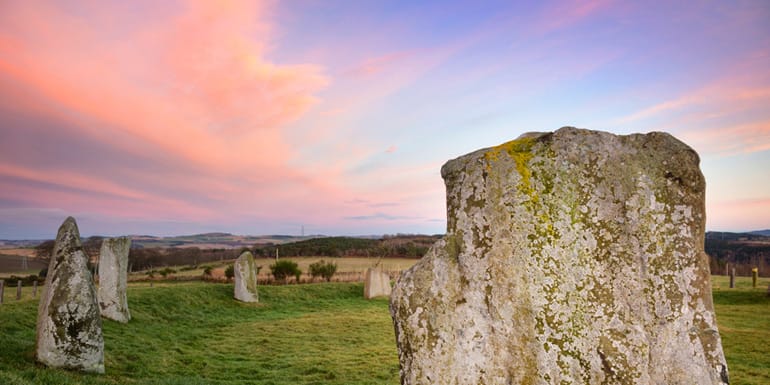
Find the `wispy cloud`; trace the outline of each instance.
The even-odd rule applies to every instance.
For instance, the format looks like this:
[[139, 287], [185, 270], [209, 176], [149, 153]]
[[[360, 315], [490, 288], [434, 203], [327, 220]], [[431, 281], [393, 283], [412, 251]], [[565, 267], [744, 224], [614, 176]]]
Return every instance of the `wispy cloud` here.
[[536, 26], [535, 30], [541, 33], [547, 33], [570, 27], [595, 15], [604, 10], [614, 2], [607, 0], [572, 1], [564, 1], [555, 3], [545, 8], [540, 17], [536, 19]]
[[721, 156], [755, 152], [770, 149], [770, 112], [767, 108], [770, 103], [770, 72], [763, 65], [766, 61], [754, 59], [742, 62], [741, 66], [743, 70], [711, 81], [699, 87], [683, 91], [680, 95], [662, 101], [619, 119], [616, 123], [625, 125], [643, 123], [658, 130], [665, 130], [673, 132], [702, 152]]
[[758, 198], [753, 198], [734, 200], [725, 200], [709, 202], [709, 215], [716, 217], [720, 220], [713, 226], [714, 230], [743, 231], [765, 229], [769, 227], [767, 220], [770, 216], [770, 199], [763, 197]]
[[395, 215], [391, 215], [379, 212], [370, 215], [350, 216], [343, 218], [346, 220], [365, 221], [380, 220], [391, 221], [420, 219], [416, 217]]

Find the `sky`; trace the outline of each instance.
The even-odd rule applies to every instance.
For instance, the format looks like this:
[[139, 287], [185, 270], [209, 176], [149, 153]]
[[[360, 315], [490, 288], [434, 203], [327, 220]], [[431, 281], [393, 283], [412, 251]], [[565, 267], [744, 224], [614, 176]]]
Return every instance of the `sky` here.
[[770, 228], [770, 23], [770, 1], [751, 1], [347, 1], [44, 1], [4, 0], [0, 2], [0, 239], [51, 239], [66, 216], [76, 217], [82, 235], [177, 235], [219, 231], [237, 234], [302, 234], [351, 235], [410, 233], [440, 234], [446, 230], [445, 188], [439, 170], [448, 159], [514, 139], [523, 133], [573, 126], [622, 134], [665, 130], [697, 150], [706, 179], [707, 230], [744, 231]]

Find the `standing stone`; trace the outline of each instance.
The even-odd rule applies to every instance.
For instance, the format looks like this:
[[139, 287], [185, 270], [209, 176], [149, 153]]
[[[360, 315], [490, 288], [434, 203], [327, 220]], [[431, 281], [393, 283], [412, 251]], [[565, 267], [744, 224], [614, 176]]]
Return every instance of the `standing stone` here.
[[392, 294], [390, 310], [395, 326], [403, 384], [728, 384], [727, 370], [712, 304], [708, 258], [704, 251], [704, 179], [698, 167], [699, 159], [694, 150], [664, 132], [623, 136], [567, 127], [552, 133], [528, 134], [498, 147], [483, 149], [445, 163], [441, 171], [447, 187], [448, 234], [434, 245], [417, 265], [403, 273]]
[[389, 297], [391, 293], [390, 279], [389, 275], [378, 268], [368, 268], [366, 272], [364, 287], [364, 297], [367, 299], [378, 297]]
[[735, 288], [735, 275], [736, 277], [735, 267], [733, 267], [731, 271], [731, 273], [729, 283], [729, 288]]
[[258, 302], [257, 279], [257, 269], [254, 258], [251, 252], [245, 250], [237, 259], [234, 266], [234, 298], [244, 302]]
[[100, 251], [99, 272], [99, 279], [98, 298], [102, 316], [109, 319], [124, 323], [128, 322], [131, 318], [127, 302], [127, 273], [128, 259], [131, 242], [130, 238], [126, 237], [120, 237], [116, 238], [107, 238], [103, 240]]
[[102, 324], [96, 292], [91, 274], [88, 268], [88, 258], [82, 249], [79, 232], [74, 218], [68, 217], [59, 229], [39, 305], [37, 322], [36, 355], [37, 360], [48, 366], [89, 372], [104, 373], [104, 344], [102, 332]]

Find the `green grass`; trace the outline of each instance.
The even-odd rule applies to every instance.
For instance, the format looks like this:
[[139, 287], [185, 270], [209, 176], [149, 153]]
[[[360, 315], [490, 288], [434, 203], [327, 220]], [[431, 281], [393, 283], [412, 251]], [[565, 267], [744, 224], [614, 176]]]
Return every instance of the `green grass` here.
[[[0, 306], [0, 383], [17, 384], [377, 384], [398, 384], [398, 365], [392, 325], [384, 299], [369, 301], [363, 299], [361, 284], [340, 283], [279, 286], [260, 286], [260, 304], [245, 304], [232, 300], [232, 285], [195, 282], [169, 283], [155, 282], [153, 288], [147, 283], [132, 284], [129, 288], [129, 304], [133, 318], [128, 324], [104, 321], [106, 375], [94, 375], [44, 368], [34, 362], [34, 334], [37, 299], [26, 295], [21, 301], [11, 300]], [[726, 277], [713, 277], [714, 300], [732, 384], [770, 384], [770, 356], [764, 350], [770, 340], [770, 298], [766, 294], [770, 279], [761, 278], [757, 289], [751, 288], [751, 278], [739, 278], [736, 289], [727, 289]]]
[[392, 325], [387, 309], [387, 299], [364, 300], [362, 284], [339, 283], [260, 287], [260, 304], [245, 304], [232, 300], [232, 285], [193, 282], [181, 283], [130, 285], [129, 304], [133, 319], [127, 324], [104, 321], [106, 374], [99, 376], [43, 368], [34, 363], [34, 333], [37, 301], [30, 299], [5, 304], [0, 307], [0, 383], [27, 384], [364, 384], [398, 384], [398, 365]]
[[770, 384], [770, 355], [767, 348], [770, 337], [770, 298], [767, 290], [770, 283], [770, 278], [759, 278], [757, 288], [752, 288], [752, 282], [750, 277], [736, 277], [736, 288], [729, 290], [729, 279], [725, 276], [712, 276], [713, 296], [719, 329], [729, 369], [731, 384], [764, 385]]

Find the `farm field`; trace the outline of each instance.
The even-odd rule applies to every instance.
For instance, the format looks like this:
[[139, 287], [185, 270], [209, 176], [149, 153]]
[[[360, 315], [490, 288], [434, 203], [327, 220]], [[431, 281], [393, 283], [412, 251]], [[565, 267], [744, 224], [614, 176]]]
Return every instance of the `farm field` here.
[[[281, 257], [280, 260], [290, 260], [296, 262], [303, 273], [303, 279], [310, 280], [309, 271], [309, 265], [322, 260], [335, 263], [338, 267], [334, 280], [352, 281], [363, 280], [363, 276], [367, 268], [372, 267], [377, 263], [378, 259], [374, 257], [322, 257]], [[229, 261], [215, 262], [202, 264], [194, 269], [182, 266], [171, 266], [171, 268], [178, 271], [172, 276], [183, 277], [194, 277], [201, 276], [206, 266], [213, 267], [215, 276], [224, 276], [224, 269], [235, 261]], [[392, 257], [379, 259], [379, 266], [385, 271], [401, 271], [409, 268], [420, 260], [416, 258], [405, 258]], [[268, 279], [270, 272], [269, 266], [275, 263], [275, 258], [255, 258], [256, 265], [262, 267], [259, 275], [260, 279]], [[135, 272], [130, 275], [129, 280], [146, 279], [146, 272]]]
[[[42, 268], [47, 267], [47, 265], [34, 257], [33, 250], [28, 248], [17, 248], [15, 249], [0, 249], [0, 277], [10, 275], [9, 272], [13, 272], [18, 275], [24, 275], [37, 274]], [[24, 265], [23, 261], [26, 256], [27, 269], [21, 270]]]
[[[260, 287], [260, 304], [245, 304], [232, 300], [232, 285], [200, 282], [155, 282], [153, 288], [147, 283], [134, 283], [129, 286], [129, 305], [134, 319], [125, 325], [110, 321], [104, 322], [106, 375], [91, 375], [44, 368], [34, 363], [34, 334], [37, 300], [26, 286], [22, 301], [15, 301], [15, 288], [6, 291], [4, 304], [0, 308], [0, 383], [21, 384], [398, 384], [398, 365], [392, 325], [386, 299], [363, 300], [361, 283], [326, 283]], [[770, 384], [770, 357], [763, 351], [765, 344], [757, 342], [770, 340], [770, 297], [765, 295], [770, 279], [760, 279], [758, 288], [752, 290], [750, 278], [739, 277], [736, 289], [727, 289], [727, 277], [713, 277], [714, 297], [718, 321], [733, 384]]]

